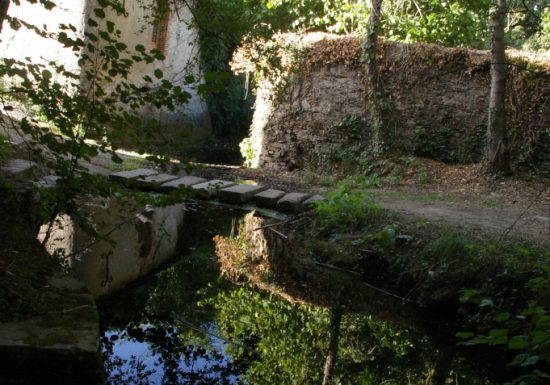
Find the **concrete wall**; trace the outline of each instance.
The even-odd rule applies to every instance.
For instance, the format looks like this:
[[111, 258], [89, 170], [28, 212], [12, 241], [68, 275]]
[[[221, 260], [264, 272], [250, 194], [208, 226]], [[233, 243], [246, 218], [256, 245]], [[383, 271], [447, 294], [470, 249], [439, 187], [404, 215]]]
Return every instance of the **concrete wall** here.
[[[162, 70], [166, 79], [182, 87], [193, 96], [187, 105], [177, 107], [175, 111], [161, 110], [151, 107], [143, 108], [142, 115], [146, 118], [154, 118], [160, 121], [165, 133], [176, 139], [185, 131], [197, 137], [205, 137], [210, 131], [210, 123], [206, 106], [192, 87], [184, 84], [184, 77], [191, 72], [198, 80], [202, 76], [196, 66], [190, 66], [198, 56], [198, 48], [195, 44], [196, 40], [196, 32], [189, 28], [190, 13], [187, 8], [182, 8], [171, 14], [167, 34], [165, 55], [167, 59], [149, 64], [139, 63], [133, 68], [128, 80], [134, 84], [146, 83], [142, 80], [145, 74], [151, 74], [157, 68]], [[54, 40], [39, 37], [35, 33], [24, 28], [14, 31], [6, 24], [0, 37], [0, 57], [10, 57], [23, 61], [27, 56], [35, 63], [45, 63], [52, 61], [65, 65], [67, 69], [79, 73], [81, 69], [78, 64], [78, 55]], [[31, 4], [23, 0], [21, 5], [10, 4], [9, 14], [31, 24], [39, 26], [45, 24], [50, 32], [59, 32], [59, 24], [72, 24], [75, 28], [74, 37], [85, 39], [84, 34], [91, 29], [86, 22], [89, 15], [93, 15], [93, 10], [96, 6], [98, 0], [60, 0], [56, 2], [58, 6], [49, 11], [36, 4]], [[119, 15], [112, 11], [107, 14], [106, 20], [114, 21], [115, 26], [122, 31], [121, 39], [132, 51], [137, 44], [143, 44], [148, 51], [156, 47], [152, 39], [153, 29], [151, 17], [151, 8], [156, 0], [125, 0], [126, 15]]]
[[[23, 60], [28, 56], [32, 62], [45, 64], [50, 61], [54, 61], [65, 64], [68, 70], [79, 72], [78, 59], [72, 51], [68, 50], [55, 40], [41, 37], [24, 27], [14, 32], [5, 21], [0, 38], [0, 57], [6, 57]], [[45, 24], [49, 32], [60, 32], [59, 25], [63, 23], [73, 25], [76, 29], [76, 35], [83, 36], [84, 26], [84, 16], [86, 4], [86, 0], [60, 0], [58, 6], [49, 11], [37, 4], [30, 4], [26, 0], [22, 0], [20, 7], [11, 2], [8, 14], [25, 22], [41, 27]]]
[[[146, 275], [154, 269], [178, 255], [184, 221], [185, 206], [181, 204], [160, 208], [149, 208], [138, 214], [130, 212], [110, 201], [98, 201], [83, 203], [83, 208], [94, 221], [100, 234], [108, 234], [108, 241], [96, 241], [83, 231], [66, 215], [61, 216], [55, 224], [46, 248], [49, 253], [65, 256], [65, 262], [79, 280], [85, 284], [95, 298], [120, 289], [139, 278]], [[43, 239], [47, 226], [43, 225], [37, 239]]]
[[[165, 48], [164, 52], [165, 60], [148, 64], [143, 62], [136, 64], [127, 80], [134, 84], [148, 84], [143, 81], [144, 74], [149, 74], [154, 79], [152, 74], [155, 69], [162, 69], [165, 79], [171, 81], [174, 85], [178, 85], [191, 94], [192, 98], [186, 106], [181, 106], [172, 111], [150, 107], [144, 108], [142, 112], [145, 117], [151, 117], [160, 121], [163, 129], [168, 131], [174, 138], [178, 136], [178, 130], [183, 128], [195, 137], [205, 137], [210, 131], [210, 123], [206, 106], [202, 101], [193, 87], [185, 84], [185, 77], [191, 73], [197, 80], [201, 78], [201, 74], [197, 67], [197, 60], [199, 53], [196, 43], [197, 36], [196, 32], [188, 27], [191, 20], [191, 15], [187, 7], [181, 7], [175, 12], [170, 12]], [[153, 39], [153, 10], [157, 0], [125, 0], [126, 15], [118, 15], [113, 12], [105, 18], [114, 22], [116, 28], [122, 31], [121, 40], [127, 44], [129, 50], [133, 50], [138, 43], [144, 45], [148, 51], [157, 47]], [[92, 15], [95, 0], [88, 0], [87, 13]]]

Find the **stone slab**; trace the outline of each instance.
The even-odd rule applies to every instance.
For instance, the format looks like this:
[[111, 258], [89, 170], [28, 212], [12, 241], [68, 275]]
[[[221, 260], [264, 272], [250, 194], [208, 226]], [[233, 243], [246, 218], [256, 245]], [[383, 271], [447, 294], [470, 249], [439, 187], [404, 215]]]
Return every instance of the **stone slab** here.
[[138, 178], [135, 182], [138, 187], [149, 189], [154, 189], [159, 188], [162, 184], [178, 179], [178, 176], [167, 174], [156, 174], [158, 175], [153, 175], [142, 178]]
[[255, 195], [255, 202], [258, 207], [267, 208], [272, 209], [276, 207], [278, 201], [286, 194], [284, 191], [273, 189], [269, 189]]
[[44, 314], [25, 320], [0, 324], [0, 358], [3, 366], [1, 383], [12, 384], [98, 384], [102, 373], [98, 355], [99, 347], [99, 321], [96, 306], [92, 296], [83, 284], [72, 277], [56, 271], [48, 280], [40, 297], [51, 305]]
[[206, 179], [194, 176], [185, 176], [162, 184], [159, 188], [163, 191], [167, 191], [179, 188], [180, 187], [188, 187], [197, 184], [202, 183], [206, 181]]
[[226, 188], [220, 190], [218, 199], [222, 202], [229, 203], [238, 204], [245, 203], [252, 200], [256, 194], [266, 189], [260, 185], [239, 184]]
[[319, 202], [324, 201], [327, 199], [325, 196], [319, 195], [314, 195], [304, 201], [302, 205], [305, 210], [311, 209], [313, 208], [315, 203]]
[[35, 167], [36, 163], [29, 160], [21, 159], [11, 159], [8, 164], [2, 167], [2, 171], [8, 174], [13, 175], [18, 175], [23, 174], [29, 171]]
[[35, 186], [43, 188], [55, 188], [58, 182], [61, 178], [60, 176], [52, 175], [48, 175], [33, 183]]
[[302, 203], [311, 196], [310, 194], [293, 192], [287, 194], [282, 198], [278, 201], [276, 207], [279, 211], [287, 213], [295, 213], [293, 214], [299, 213], [303, 211], [303, 207]]
[[204, 199], [210, 199], [215, 198], [218, 194], [219, 190], [235, 185], [235, 182], [227, 181], [223, 180], [219, 180], [215, 179], [217, 180], [212, 180], [202, 183], [191, 186], [197, 197]]
[[109, 176], [111, 179], [124, 184], [130, 184], [128, 185], [134, 184], [136, 180], [145, 178], [149, 176], [156, 175], [159, 173], [155, 170], [151, 169], [136, 169], [134, 170], [117, 172], [115, 173], [111, 173]]

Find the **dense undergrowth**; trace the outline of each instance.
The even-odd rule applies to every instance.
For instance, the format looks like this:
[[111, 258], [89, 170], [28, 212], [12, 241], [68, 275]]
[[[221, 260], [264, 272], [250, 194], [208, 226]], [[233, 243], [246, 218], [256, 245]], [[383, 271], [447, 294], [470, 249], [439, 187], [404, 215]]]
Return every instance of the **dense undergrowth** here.
[[[550, 250], [531, 244], [522, 244], [502, 238], [481, 240], [472, 233], [406, 222], [378, 207], [363, 189], [373, 183], [353, 185], [348, 181], [338, 185], [337, 189], [328, 195], [328, 199], [316, 205], [314, 232], [322, 237], [310, 246], [319, 253], [324, 262], [361, 274], [374, 284], [393, 290], [422, 307], [431, 309], [446, 308], [454, 312], [457, 342], [461, 347], [483, 345], [501, 347], [513, 360], [508, 364], [518, 369], [519, 376], [512, 383], [523, 384], [542, 383], [549, 378], [550, 352]], [[350, 241], [344, 234], [355, 234]], [[392, 282], [391, 277], [400, 277]]]

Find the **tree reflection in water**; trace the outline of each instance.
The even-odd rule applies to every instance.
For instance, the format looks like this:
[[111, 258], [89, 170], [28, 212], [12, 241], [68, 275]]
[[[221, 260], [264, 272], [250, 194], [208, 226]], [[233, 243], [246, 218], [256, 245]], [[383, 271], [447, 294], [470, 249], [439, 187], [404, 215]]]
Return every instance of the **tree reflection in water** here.
[[[99, 308], [104, 332], [102, 342], [108, 383], [113, 385], [132, 384], [256, 384], [260, 385], [283, 384], [322, 384], [323, 369], [329, 348], [330, 309], [289, 303], [272, 294], [260, 292], [247, 286], [237, 286], [219, 277], [219, 269], [210, 235], [202, 238], [192, 254], [185, 256], [168, 268], [131, 287], [101, 301]], [[343, 312], [338, 347], [338, 359], [335, 364], [332, 379], [333, 384], [427, 384], [437, 360], [437, 351], [426, 337], [415, 334], [401, 327], [377, 320], [371, 315], [347, 313]], [[447, 384], [485, 385], [491, 382], [473, 373], [468, 363], [455, 359]]]

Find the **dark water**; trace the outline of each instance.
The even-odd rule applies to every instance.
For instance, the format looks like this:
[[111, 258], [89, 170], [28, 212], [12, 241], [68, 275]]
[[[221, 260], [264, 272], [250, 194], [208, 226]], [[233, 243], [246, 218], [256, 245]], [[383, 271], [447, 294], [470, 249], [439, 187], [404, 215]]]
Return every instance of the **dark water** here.
[[[212, 239], [214, 235], [230, 235], [236, 224], [245, 213], [235, 209], [215, 207], [189, 214], [186, 238], [195, 240], [185, 245], [185, 253], [171, 265], [124, 290], [101, 301], [99, 307], [103, 331], [102, 344], [108, 384], [322, 384], [324, 364], [328, 350], [330, 310], [289, 303], [269, 293], [264, 293], [246, 285], [238, 286], [221, 277]], [[438, 360], [438, 350], [427, 337], [376, 319], [372, 314], [344, 314], [342, 321], [338, 357], [332, 384], [426, 384]], [[447, 384], [491, 384], [469, 362], [456, 357], [447, 380]]]

